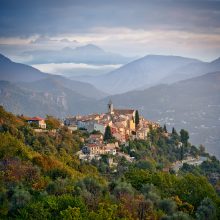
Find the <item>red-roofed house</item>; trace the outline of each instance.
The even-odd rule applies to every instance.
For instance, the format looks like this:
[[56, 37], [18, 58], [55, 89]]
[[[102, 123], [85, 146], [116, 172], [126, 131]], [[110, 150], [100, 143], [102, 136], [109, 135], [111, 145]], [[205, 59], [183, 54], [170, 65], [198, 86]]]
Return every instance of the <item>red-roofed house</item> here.
[[32, 123], [36, 124], [39, 128], [46, 129], [46, 126], [45, 119], [40, 117], [34, 117], [27, 120], [28, 123]]
[[99, 144], [103, 143], [103, 134], [91, 134], [89, 137], [88, 142], [91, 143], [99, 143]]

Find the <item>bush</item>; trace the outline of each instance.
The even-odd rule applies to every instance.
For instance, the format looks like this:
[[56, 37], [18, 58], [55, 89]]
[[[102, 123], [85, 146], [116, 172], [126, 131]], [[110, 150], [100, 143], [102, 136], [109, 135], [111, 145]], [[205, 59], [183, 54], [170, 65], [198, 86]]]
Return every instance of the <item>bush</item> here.
[[169, 215], [173, 214], [176, 210], [177, 208], [176, 204], [173, 200], [169, 199], [163, 199], [165, 200], [161, 200], [159, 203], [159, 208], [165, 212], [165, 213]]

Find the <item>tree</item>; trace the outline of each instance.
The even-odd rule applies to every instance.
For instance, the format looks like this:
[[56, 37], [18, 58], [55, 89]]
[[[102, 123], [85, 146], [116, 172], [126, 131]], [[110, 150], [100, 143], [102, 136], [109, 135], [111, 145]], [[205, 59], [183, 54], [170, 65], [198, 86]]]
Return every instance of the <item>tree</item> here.
[[180, 134], [180, 138], [182, 143], [186, 146], [188, 142], [189, 136], [188, 132], [186, 130], [182, 129], [181, 128]]
[[207, 197], [204, 199], [203, 199], [201, 203], [196, 212], [196, 219], [200, 220], [204, 220], [208, 219], [213, 220], [217, 220], [216, 211], [216, 209], [212, 200]]
[[160, 219], [162, 220], [188, 220], [192, 219], [189, 215], [183, 212], [177, 212], [175, 213], [171, 216], [165, 216]]
[[163, 199], [165, 200], [161, 200], [159, 203], [159, 208], [165, 212], [165, 213], [170, 215], [171, 214], [172, 214], [176, 211], [177, 207], [175, 202], [173, 200], [169, 199]]
[[108, 125], [105, 130], [104, 137], [104, 141], [109, 141], [114, 137], [112, 135], [110, 126]]
[[11, 199], [12, 203], [12, 208], [14, 209], [22, 207], [26, 204], [31, 200], [31, 196], [29, 192], [24, 189], [15, 188], [14, 190], [14, 194], [13, 194]]
[[166, 134], [167, 132], [166, 124], [164, 124], [163, 130]]
[[197, 176], [190, 173], [183, 176], [185, 177], [180, 179], [172, 186], [176, 189], [175, 190], [176, 195], [178, 195], [181, 200], [191, 204], [192, 205], [196, 208], [201, 205], [200, 203], [204, 198], [208, 197], [212, 199], [215, 202], [217, 198], [217, 194], [215, 190], [205, 177], [201, 176]]
[[200, 154], [204, 154], [205, 152], [205, 147], [201, 144], [199, 147]]
[[183, 144], [180, 148], [180, 160], [183, 160], [184, 158], [184, 148]]
[[60, 212], [60, 214], [62, 218], [62, 219], [67, 220], [81, 220], [83, 219], [80, 212], [80, 208], [75, 207], [71, 207], [69, 206], [68, 208]]
[[104, 203], [99, 203], [98, 207], [96, 211], [92, 211], [90, 212], [88, 218], [86, 219], [97, 220], [104, 220], [102, 219], [109, 220], [116, 219], [116, 216], [115, 218], [117, 211], [117, 205]]
[[137, 129], [137, 125], [138, 126], [140, 121], [139, 118], [139, 113], [137, 109], [135, 112], [135, 125]]
[[172, 129], [172, 133], [173, 135], [177, 135], [176, 129], [173, 127]]
[[51, 130], [54, 129], [58, 129], [60, 126], [60, 121], [56, 118], [52, 116], [47, 115], [46, 120], [47, 129]]
[[134, 190], [131, 184], [126, 182], [118, 181], [114, 183], [116, 184], [115, 185], [113, 191], [114, 195], [118, 198], [119, 198], [126, 194], [130, 195], [134, 195]]
[[[1, 189], [0, 194], [0, 219], [3, 216], [7, 216], [8, 212], [9, 212], [10, 204], [8, 200], [7, 191], [2, 187], [1, 186], [1, 180], [0, 183], [0, 191]], [[3, 177], [3, 172], [0, 172], [0, 181]]]

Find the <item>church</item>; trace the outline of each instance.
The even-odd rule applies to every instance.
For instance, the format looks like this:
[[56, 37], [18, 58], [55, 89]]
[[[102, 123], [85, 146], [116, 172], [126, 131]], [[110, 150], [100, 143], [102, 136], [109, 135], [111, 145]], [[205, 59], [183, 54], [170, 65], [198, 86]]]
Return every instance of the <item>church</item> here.
[[114, 109], [113, 104], [111, 100], [109, 100], [108, 107], [108, 114], [115, 115], [132, 115], [135, 119], [136, 110], [132, 109]]
[[130, 131], [135, 131], [135, 118], [136, 110], [132, 109], [114, 109], [113, 104], [111, 100], [109, 100], [109, 102], [107, 106], [108, 108], [108, 113], [106, 114], [110, 115], [114, 124], [119, 124], [119, 122], [127, 121], [126, 122], [126, 127], [128, 127]]

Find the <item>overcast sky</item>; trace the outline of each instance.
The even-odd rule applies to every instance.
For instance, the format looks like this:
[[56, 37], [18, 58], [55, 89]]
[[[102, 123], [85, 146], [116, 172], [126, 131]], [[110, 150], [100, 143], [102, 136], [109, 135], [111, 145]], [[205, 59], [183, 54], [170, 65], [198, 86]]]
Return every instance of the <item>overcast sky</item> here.
[[22, 51], [36, 49], [59, 49], [67, 46], [74, 47], [91, 43], [95, 44], [108, 51], [115, 52], [131, 56], [141, 56], [149, 54], [162, 54], [179, 55], [199, 58], [205, 60], [211, 60], [220, 56], [220, 1], [208, 0], [131, 0], [62, 0], [0, 0], [0, 52], [9, 55], [16, 55]]

